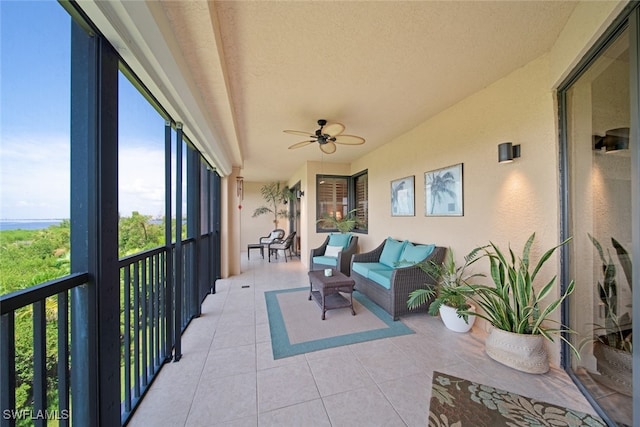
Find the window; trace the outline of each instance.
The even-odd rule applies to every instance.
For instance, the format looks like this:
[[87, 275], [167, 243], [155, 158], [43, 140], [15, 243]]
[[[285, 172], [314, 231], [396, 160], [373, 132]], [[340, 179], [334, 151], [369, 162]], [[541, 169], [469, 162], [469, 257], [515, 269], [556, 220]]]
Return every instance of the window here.
[[367, 233], [368, 229], [368, 171], [364, 171], [352, 177], [354, 192], [354, 208], [358, 209], [355, 212], [357, 220], [355, 231]]
[[[368, 171], [364, 171], [352, 176], [340, 176], [316, 175], [317, 201], [317, 208], [316, 212], [318, 221], [326, 217], [332, 217], [339, 221], [345, 218], [354, 210], [357, 221], [354, 231], [359, 232], [366, 233], [368, 224]], [[338, 231], [333, 225], [328, 223], [317, 222], [316, 232], [321, 232]]]

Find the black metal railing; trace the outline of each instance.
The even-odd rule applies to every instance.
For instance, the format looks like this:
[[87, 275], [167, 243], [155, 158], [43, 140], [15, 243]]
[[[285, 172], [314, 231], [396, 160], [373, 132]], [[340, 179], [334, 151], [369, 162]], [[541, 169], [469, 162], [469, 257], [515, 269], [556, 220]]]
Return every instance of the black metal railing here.
[[[178, 361], [181, 335], [192, 319], [200, 313], [200, 304], [215, 282], [216, 268], [203, 268], [201, 264], [209, 263], [214, 253], [197, 248], [211, 243], [213, 238], [207, 235], [197, 239], [189, 239], [181, 242], [181, 269], [177, 269], [176, 246], [156, 248], [119, 260], [120, 278], [120, 344], [121, 422], [126, 423], [163, 365], [174, 357]], [[70, 293], [78, 286], [93, 286], [88, 273], [74, 274], [0, 297], [1, 316], [0, 355], [0, 399], [1, 405], [0, 426], [23, 425], [46, 425], [53, 418], [62, 426], [69, 425], [72, 415], [70, 374], [73, 366], [72, 354]], [[28, 357], [16, 354], [16, 339], [25, 339], [16, 335], [16, 321], [25, 322], [27, 318], [32, 318], [32, 344], [27, 346]], [[22, 383], [27, 383], [28, 395], [22, 408], [16, 408], [16, 392], [23, 393]], [[25, 370], [25, 360], [33, 361]], [[180, 271], [180, 277], [176, 277], [176, 271]], [[49, 353], [55, 348], [55, 356]]]
[[121, 325], [121, 351], [120, 362], [122, 391], [121, 402], [121, 411], [122, 421], [125, 421], [162, 365], [171, 358], [173, 343], [170, 318], [173, 311], [173, 293], [166, 280], [166, 249], [162, 247], [120, 259], [121, 301], [120, 321]]
[[[71, 290], [79, 286], [88, 285], [89, 277], [88, 273], [78, 273], [54, 280], [26, 289], [0, 296], [1, 329], [0, 336], [0, 399], [2, 410], [0, 417], [2, 426], [27, 425], [45, 426], [51, 420], [56, 420], [60, 426], [68, 426], [70, 421], [70, 311], [69, 302]], [[32, 345], [16, 353], [16, 321], [23, 323], [31, 321]], [[16, 389], [27, 396], [22, 398], [32, 403], [27, 407], [18, 408], [16, 404]], [[57, 344], [55, 354], [48, 353], [48, 340], [53, 334]], [[16, 359], [20, 362], [19, 371], [16, 370]], [[32, 360], [31, 366], [27, 363]]]

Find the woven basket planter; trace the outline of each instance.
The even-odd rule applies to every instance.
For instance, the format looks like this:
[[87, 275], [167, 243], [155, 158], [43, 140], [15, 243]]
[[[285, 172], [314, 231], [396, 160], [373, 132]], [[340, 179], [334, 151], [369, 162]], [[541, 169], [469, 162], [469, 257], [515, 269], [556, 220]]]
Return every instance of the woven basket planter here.
[[496, 328], [492, 328], [485, 342], [485, 351], [491, 358], [511, 368], [528, 373], [537, 374], [541, 374], [546, 373], [549, 369], [548, 355], [544, 345], [545, 338], [541, 335], [519, 334], [501, 330]]
[[632, 396], [632, 354], [601, 343], [596, 340], [593, 352], [597, 360], [597, 369], [600, 375], [593, 375], [594, 380], [618, 392], [628, 396]]

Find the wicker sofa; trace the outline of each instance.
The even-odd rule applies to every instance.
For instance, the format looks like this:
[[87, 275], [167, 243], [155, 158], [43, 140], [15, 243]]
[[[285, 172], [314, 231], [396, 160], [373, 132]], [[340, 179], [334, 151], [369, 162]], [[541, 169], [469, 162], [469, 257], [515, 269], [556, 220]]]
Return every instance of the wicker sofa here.
[[[423, 245], [388, 238], [372, 251], [353, 255], [351, 261], [351, 277], [355, 282], [355, 289], [368, 297], [391, 315], [395, 321], [402, 315], [407, 314], [412, 311], [407, 308], [407, 302], [410, 292], [426, 286], [435, 286], [436, 281], [416, 265], [422, 261], [431, 261], [442, 264], [446, 253], [446, 248], [433, 245]], [[427, 246], [431, 246], [432, 250], [423, 258], [418, 254], [428, 252]], [[391, 247], [396, 253], [390, 254]]]

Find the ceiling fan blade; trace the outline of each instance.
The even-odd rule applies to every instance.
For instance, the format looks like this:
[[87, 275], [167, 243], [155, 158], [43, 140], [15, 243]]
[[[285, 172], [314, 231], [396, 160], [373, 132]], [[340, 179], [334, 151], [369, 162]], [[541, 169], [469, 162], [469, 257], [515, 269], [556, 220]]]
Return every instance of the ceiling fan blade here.
[[334, 142], [337, 144], [352, 145], [360, 145], [364, 143], [365, 139], [358, 136], [350, 135], [341, 135], [337, 136]]
[[319, 145], [321, 150], [322, 151], [326, 154], [333, 154], [336, 150], [336, 145], [332, 142], [327, 142], [327, 143]]
[[314, 140], [307, 140], [309, 141], [304, 141], [296, 143], [288, 147], [290, 149], [294, 149], [303, 147], [315, 142], [317, 142]]
[[322, 129], [322, 133], [334, 137], [340, 134], [344, 131], [345, 127], [345, 126], [340, 123], [327, 123]]
[[302, 136], [307, 137], [314, 137], [314, 136], [313, 132], [309, 132], [292, 130], [284, 130], [283, 132], [290, 134]]

